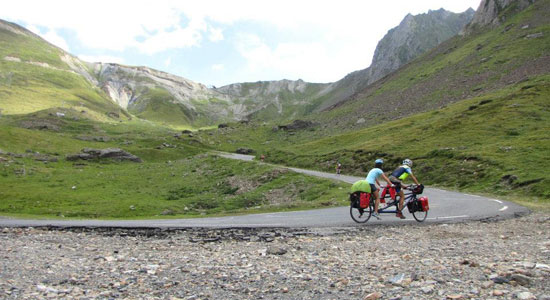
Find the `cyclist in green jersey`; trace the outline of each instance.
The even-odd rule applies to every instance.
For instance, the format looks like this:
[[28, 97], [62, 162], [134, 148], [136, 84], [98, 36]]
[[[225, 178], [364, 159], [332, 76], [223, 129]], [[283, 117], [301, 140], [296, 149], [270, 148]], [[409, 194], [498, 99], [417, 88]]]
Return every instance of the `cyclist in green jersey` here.
[[402, 184], [402, 180], [403, 182], [410, 175], [413, 180], [415, 184], [420, 185], [416, 177], [414, 176], [411, 168], [413, 164], [410, 159], [405, 159], [402, 165], [396, 169], [394, 171], [389, 177], [390, 181], [395, 185], [396, 192], [399, 193], [400, 198], [398, 210], [396, 216], [402, 219], [406, 219], [405, 218], [402, 213], [403, 206], [404, 200], [404, 193], [401, 187], [407, 188], [407, 186]]

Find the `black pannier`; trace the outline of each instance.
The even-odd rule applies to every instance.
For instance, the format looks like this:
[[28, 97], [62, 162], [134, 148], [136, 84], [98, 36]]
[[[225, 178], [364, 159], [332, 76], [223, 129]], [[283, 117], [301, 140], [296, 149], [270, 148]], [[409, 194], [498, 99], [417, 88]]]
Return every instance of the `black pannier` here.
[[360, 194], [360, 192], [350, 193], [350, 201], [353, 208], [359, 208]]
[[409, 211], [409, 213], [413, 213], [415, 212], [422, 211], [422, 207], [420, 201], [419, 202], [416, 198], [415, 200], [411, 201], [407, 204], [407, 207]]

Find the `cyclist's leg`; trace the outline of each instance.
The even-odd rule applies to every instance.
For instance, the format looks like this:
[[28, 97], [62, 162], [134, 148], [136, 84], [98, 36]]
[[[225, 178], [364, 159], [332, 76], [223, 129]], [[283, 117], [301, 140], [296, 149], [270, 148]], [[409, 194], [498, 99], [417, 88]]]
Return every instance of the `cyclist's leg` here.
[[[392, 181], [392, 183], [394, 186], [395, 193], [400, 196], [400, 198], [399, 203], [402, 204], [403, 196], [404, 195], [403, 192], [400, 181]], [[394, 201], [397, 199], [393, 198]], [[399, 205], [398, 208], [399, 210]]]
[[375, 198], [374, 213], [378, 213], [378, 210], [380, 202], [380, 196], [379, 191], [375, 184], [370, 184], [369, 182], [369, 184], [371, 188], [371, 193], [374, 197]]
[[378, 213], [378, 211], [380, 203], [380, 198], [379, 194], [380, 195], [378, 190], [376, 190], [373, 192], [375, 199], [375, 203], [374, 212], [377, 213]]
[[399, 206], [398, 210], [401, 212], [403, 208], [404, 202], [404, 193], [402, 189], [401, 189], [399, 193], [400, 197], [399, 202]]
[[404, 193], [401, 184], [401, 182], [393, 182], [393, 181], [391, 182], [395, 185], [395, 189], [399, 196], [400, 197], [399, 202], [396, 206], [397, 206], [397, 211], [396, 216], [403, 219], [404, 217], [402, 213], [402, 211], [404, 204]]

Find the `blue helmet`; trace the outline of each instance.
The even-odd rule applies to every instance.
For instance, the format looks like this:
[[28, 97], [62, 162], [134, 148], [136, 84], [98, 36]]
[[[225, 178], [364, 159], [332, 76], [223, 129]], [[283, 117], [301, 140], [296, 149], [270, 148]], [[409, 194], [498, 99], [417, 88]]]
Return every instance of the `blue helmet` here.
[[383, 159], [376, 159], [375, 162], [375, 164], [383, 164], [384, 163]]

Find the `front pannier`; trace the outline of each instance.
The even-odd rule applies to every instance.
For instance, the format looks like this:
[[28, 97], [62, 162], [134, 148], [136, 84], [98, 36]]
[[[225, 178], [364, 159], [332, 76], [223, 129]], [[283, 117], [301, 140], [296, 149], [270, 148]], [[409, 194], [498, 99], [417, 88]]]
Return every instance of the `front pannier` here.
[[421, 211], [425, 212], [429, 210], [429, 204], [428, 197], [420, 197], [418, 201], [420, 204]]
[[409, 213], [413, 213], [418, 211], [422, 211], [422, 209], [421, 204], [419, 200], [415, 200], [407, 203], [407, 207], [409, 211]]

